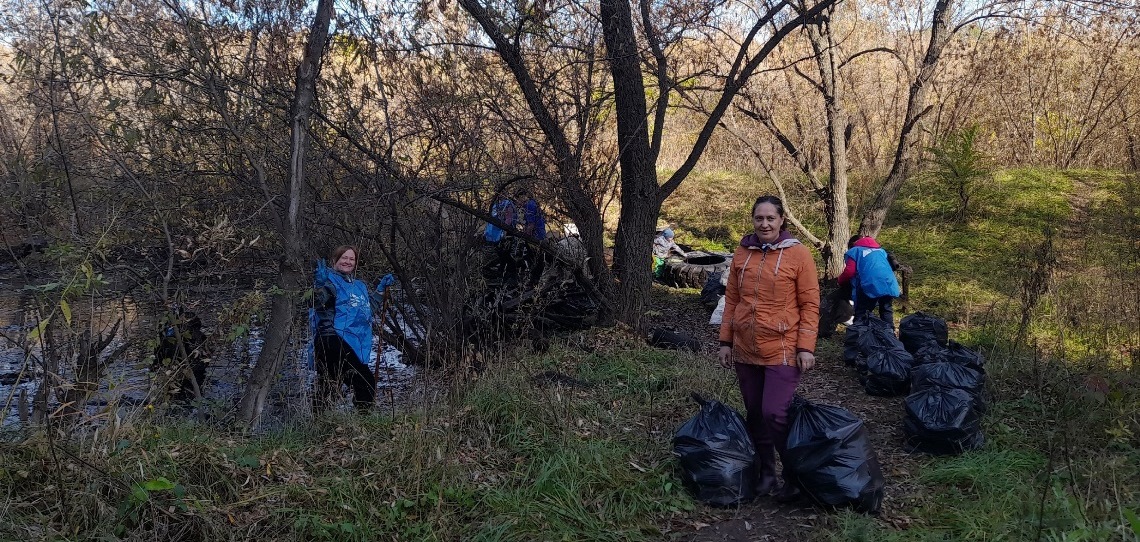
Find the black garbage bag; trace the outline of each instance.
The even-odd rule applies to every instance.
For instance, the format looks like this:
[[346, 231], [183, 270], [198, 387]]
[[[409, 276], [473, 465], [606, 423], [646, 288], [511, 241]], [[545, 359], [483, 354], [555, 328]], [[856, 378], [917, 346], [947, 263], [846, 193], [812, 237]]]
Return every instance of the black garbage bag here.
[[928, 343], [921, 347], [914, 355], [916, 364], [922, 364], [948, 362], [966, 366], [978, 372], [984, 373], [985, 358], [981, 353], [973, 350], [951, 339], [946, 347], [933, 343]]
[[724, 271], [716, 271], [709, 273], [700, 295], [700, 301], [707, 306], [715, 307], [719, 301], [719, 297], [725, 295], [726, 287], [721, 281]]
[[913, 357], [905, 349], [893, 349], [889, 350], [879, 350], [866, 357], [866, 372], [861, 379], [867, 395], [889, 397], [905, 394], [908, 390], [913, 362]]
[[592, 295], [580, 288], [575, 288], [552, 295], [555, 299], [542, 311], [541, 315], [561, 327], [568, 330], [578, 330], [587, 329], [594, 324], [598, 311], [598, 305]]
[[982, 415], [975, 406], [973, 397], [965, 390], [940, 387], [933, 387], [911, 393], [905, 400], [906, 413], [904, 420], [905, 448], [909, 451], [919, 451], [936, 455], [953, 455], [980, 448], [984, 442], [980, 424]]
[[903, 349], [903, 346], [896, 336], [890, 324], [870, 314], [866, 314], [856, 319], [852, 325], [848, 326], [845, 333], [843, 358], [844, 362], [863, 371], [866, 365], [866, 357], [875, 352], [883, 350]]
[[786, 474], [820, 505], [842, 507], [848, 506], [859, 512], [878, 514], [881, 508], [885, 483], [877, 457], [871, 444], [868, 431], [862, 421], [846, 409], [832, 405], [816, 404], [797, 397], [793, 402], [789, 413], [791, 420], [785, 458]]
[[820, 282], [821, 293], [820, 302], [820, 317], [819, 338], [830, 338], [834, 332], [837, 325], [841, 322], [845, 322], [853, 316], [853, 306], [851, 302], [852, 289], [850, 283], [839, 285], [834, 281]]
[[701, 345], [700, 341], [689, 336], [670, 329], [662, 328], [653, 328], [648, 337], [648, 343], [652, 346], [665, 349], [686, 350], [698, 353], [701, 349]]
[[985, 384], [985, 374], [962, 364], [947, 362], [937, 362], [917, 366], [912, 369], [911, 378], [911, 391], [916, 392], [938, 387], [960, 389], [970, 394], [974, 399], [976, 408], [981, 412], [985, 412], [984, 390]]
[[931, 342], [946, 346], [948, 339], [948, 328], [945, 320], [932, 315], [927, 314], [920, 311], [903, 318], [900, 322], [899, 329], [899, 337], [908, 352], [915, 354], [923, 346]]
[[985, 357], [982, 354], [954, 341], [949, 341], [946, 350], [946, 356], [948, 361], [966, 366], [979, 372], [984, 372]]
[[673, 439], [674, 453], [681, 467], [682, 482], [698, 501], [717, 506], [732, 506], [751, 500], [756, 497], [754, 485], [758, 479], [754, 448], [741, 415], [730, 407], [716, 400], [705, 400], [694, 393], [692, 398], [701, 405], [700, 412], [677, 430]]
[[927, 342], [920, 347], [913, 355], [916, 365], [921, 365], [933, 363], [944, 363], [949, 361], [948, 357], [949, 353], [945, 346], [932, 342]]

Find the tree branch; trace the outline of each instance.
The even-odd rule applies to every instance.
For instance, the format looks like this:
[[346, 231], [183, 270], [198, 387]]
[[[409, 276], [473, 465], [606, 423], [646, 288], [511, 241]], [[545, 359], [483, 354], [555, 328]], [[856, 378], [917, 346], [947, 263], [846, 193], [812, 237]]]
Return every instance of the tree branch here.
[[663, 201], [674, 191], [693, 169], [707, 146], [712, 135], [732, 101], [757, 68], [789, 33], [820, 14], [834, 4], [837, 0], [822, 0], [819, 4], [804, 12], [775, 31], [756, 54], [740, 68], [740, 64], [760, 27], [771, 21], [780, 10], [788, 4], [782, 1], [757, 22], [742, 45], [736, 61], [727, 79], [725, 87], [719, 99], [698, 135], [693, 147], [684, 162], [665, 184], [660, 187], [657, 194], [659, 201]]

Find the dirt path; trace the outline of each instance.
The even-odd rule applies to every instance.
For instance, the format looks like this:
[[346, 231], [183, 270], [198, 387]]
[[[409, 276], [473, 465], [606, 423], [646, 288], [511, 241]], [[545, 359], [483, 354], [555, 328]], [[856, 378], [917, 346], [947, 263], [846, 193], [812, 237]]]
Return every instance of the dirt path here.
[[[887, 483], [880, 521], [896, 528], [905, 528], [912, 521], [905, 514], [921, 496], [921, 488], [913, 482], [923, 457], [910, 455], [902, 450], [903, 397], [886, 398], [867, 396], [858, 380], [855, 371], [846, 367], [840, 358], [843, 334], [839, 332], [831, 339], [820, 342], [817, 369], [806, 374], [800, 385], [798, 392], [812, 401], [842, 406], [861, 418], [867, 425]], [[806, 505], [796, 506], [781, 505], [767, 498], [738, 508], [722, 509], [700, 506], [691, 518], [690, 528], [696, 528], [695, 532], [675, 538], [692, 542], [754, 542], [806, 541], [831, 522], [832, 513]], [[710, 358], [717, 345], [716, 329], [706, 323], [710, 311], [700, 305], [698, 296], [655, 285], [651, 302], [654, 310], [661, 313], [660, 321], [673, 323], [676, 330], [701, 340]]]
[[[1073, 191], [1068, 196], [1071, 211], [1068, 218], [1062, 226], [1056, 237], [1060, 242], [1057, 247], [1059, 270], [1072, 269], [1083, 269], [1085, 265], [1076, 265], [1083, 252], [1072, 246], [1087, 243], [1093, 233], [1091, 221], [1092, 216], [1093, 194], [1098, 188], [1096, 182], [1072, 173], [1064, 174], [1073, 184]], [[1066, 243], [1071, 246], [1061, 246]]]

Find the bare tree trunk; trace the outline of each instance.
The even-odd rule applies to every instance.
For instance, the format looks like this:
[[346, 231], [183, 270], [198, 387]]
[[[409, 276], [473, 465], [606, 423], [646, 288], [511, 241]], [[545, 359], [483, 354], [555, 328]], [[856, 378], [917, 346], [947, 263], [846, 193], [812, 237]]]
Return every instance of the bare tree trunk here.
[[252, 427], [259, 417], [287, 347], [295, 318], [295, 302], [303, 282], [303, 234], [300, 213], [304, 180], [304, 159], [308, 144], [306, 140], [311, 107], [316, 97], [316, 86], [323, 53], [328, 41], [334, 6], [332, 0], [319, 0], [305, 51], [297, 70], [295, 95], [290, 110], [291, 149], [289, 189], [287, 209], [279, 224], [284, 252], [281, 258], [281, 269], [278, 281], [279, 291], [273, 297], [265, 343], [250, 378], [239, 408], [240, 420], [248, 427]]
[[621, 177], [621, 213], [615, 238], [614, 271], [620, 281], [617, 286], [619, 319], [636, 327], [639, 323], [645, 298], [652, 282], [649, 248], [652, 242], [654, 227], [660, 208], [655, 162], [649, 139], [645, 88], [634, 30], [630, 3], [626, 0], [600, 0], [600, 12], [611, 73], [613, 78]]
[[949, 26], [951, 15], [956, 5], [955, 0], [938, 0], [934, 9], [928, 47], [918, 72], [910, 87], [906, 112], [899, 136], [892, 167], [874, 201], [862, 214], [860, 228], [861, 235], [876, 236], [884, 224], [887, 213], [916, 164], [918, 158], [913, 148], [918, 144], [917, 124], [930, 109], [926, 102], [931, 80], [935, 74], [943, 52], [952, 35], [952, 30]]
[[848, 124], [848, 117], [843, 105], [842, 88], [838, 71], [841, 63], [838, 58], [840, 54], [834, 43], [830, 21], [831, 10], [819, 23], [805, 25], [817, 61], [820, 77], [819, 86], [824, 98], [828, 140], [830, 176], [828, 187], [822, 196], [828, 228], [827, 241], [821, 250], [826, 278], [835, 278], [843, 271], [845, 246], [850, 233], [850, 221], [847, 196], [848, 184], [847, 140], [845, 132]]

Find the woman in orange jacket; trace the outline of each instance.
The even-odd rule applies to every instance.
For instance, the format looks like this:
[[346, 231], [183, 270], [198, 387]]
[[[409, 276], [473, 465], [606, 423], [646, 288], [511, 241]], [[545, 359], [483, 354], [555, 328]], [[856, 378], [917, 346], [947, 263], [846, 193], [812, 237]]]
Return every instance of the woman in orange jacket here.
[[[802, 372], [813, 368], [819, 317], [819, 289], [817, 271], [811, 251], [787, 232], [784, 208], [780, 199], [774, 196], [761, 196], [752, 207], [753, 232], [742, 239], [734, 254], [726, 288], [724, 315], [720, 330], [719, 362], [724, 369], [735, 368], [747, 414], [747, 425], [760, 462], [758, 493], [766, 496], [776, 488], [775, 452], [784, 457], [788, 427], [787, 412]], [[785, 478], [785, 483], [775, 498], [784, 503], [798, 498], [799, 490]]]

